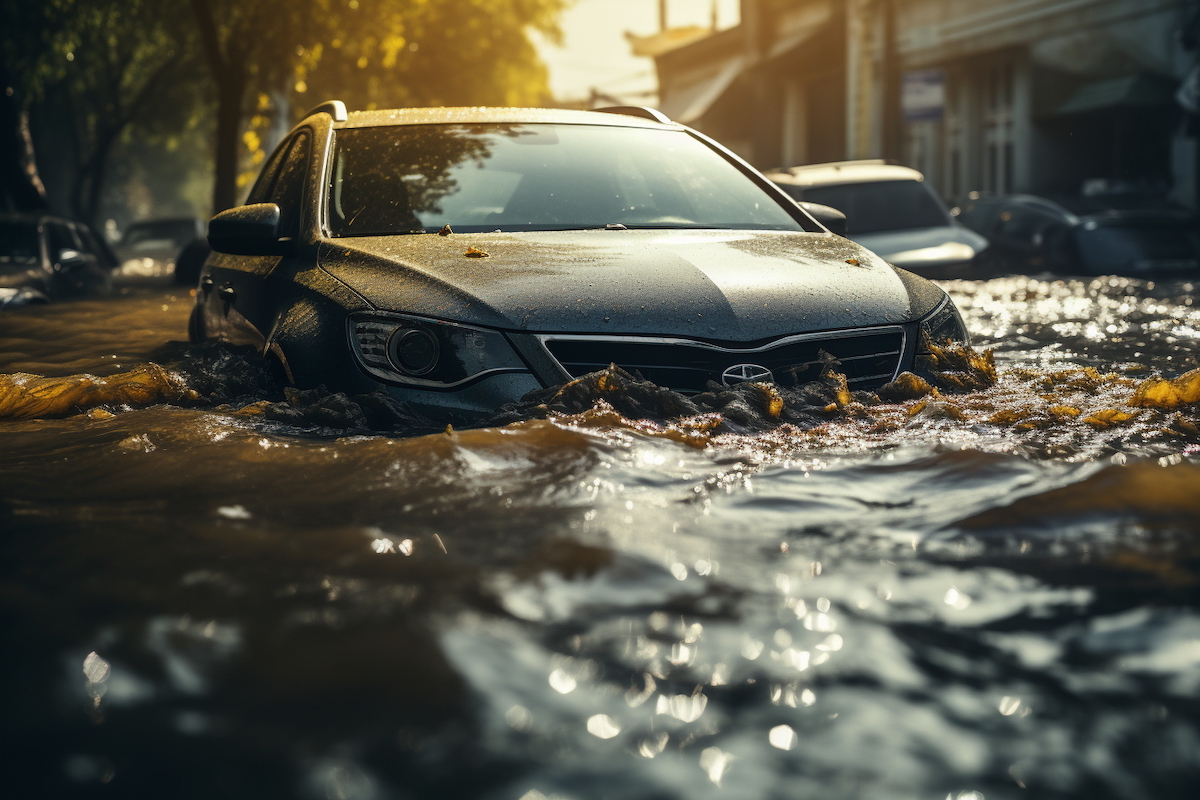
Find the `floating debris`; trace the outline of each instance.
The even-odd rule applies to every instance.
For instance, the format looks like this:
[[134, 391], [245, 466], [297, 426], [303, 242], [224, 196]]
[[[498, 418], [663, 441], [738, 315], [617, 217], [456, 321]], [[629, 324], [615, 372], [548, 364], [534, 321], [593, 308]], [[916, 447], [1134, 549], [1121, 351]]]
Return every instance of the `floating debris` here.
[[1129, 405], [1139, 407], [1174, 409], [1187, 405], [1200, 403], [1200, 369], [1195, 369], [1172, 380], [1166, 380], [1159, 377], [1148, 379], [1137, 387]]
[[129, 371], [106, 377], [99, 377], [87, 374], [62, 377], [45, 377], [23, 373], [0, 375], [0, 418], [42, 418], [66, 416], [104, 405], [147, 405], [164, 402], [192, 401], [199, 398], [198, 393], [188, 387], [184, 381], [158, 364], [148, 363]]
[[465, 256], [471, 258], [486, 258], [490, 257], [490, 254], [482, 250], [470, 246], [465, 252]]

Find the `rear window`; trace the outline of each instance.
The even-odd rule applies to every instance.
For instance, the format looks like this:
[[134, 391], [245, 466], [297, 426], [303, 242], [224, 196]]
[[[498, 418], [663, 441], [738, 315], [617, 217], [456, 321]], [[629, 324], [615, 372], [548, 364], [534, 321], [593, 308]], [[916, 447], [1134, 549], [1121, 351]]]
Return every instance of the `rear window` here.
[[15, 268], [33, 266], [40, 263], [40, 245], [37, 227], [31, 224], [9, 221], [0, 221], [0, 271], [10, 271]]
[[166, 244], [183, 244], [197, 237], [197, 224], [191, 220], [168, 220], [133, 224], [127, 230], [121, 242], [123, 247], [151, 247]]
[[842, 211], [847, 217], [848, 235], [852, 235], [907, 229], [938, 227], [952, 225], [950, 215], [942, 202], [925, 183], [911, 180], [899, 180], [811, 187], [804, 188], [797, 199], [826, 205]]
[[329, 227], [335, 236], [349, 236], [435, 231], [447, 224], [459, 232], [587, 229], [619, 224], [631, 228], [711, 228], [804, 230], [786, 209], [716, 151], [682, 131], [584, 125], [525, 124], [419, 125], [339, 130], [328, 198]]

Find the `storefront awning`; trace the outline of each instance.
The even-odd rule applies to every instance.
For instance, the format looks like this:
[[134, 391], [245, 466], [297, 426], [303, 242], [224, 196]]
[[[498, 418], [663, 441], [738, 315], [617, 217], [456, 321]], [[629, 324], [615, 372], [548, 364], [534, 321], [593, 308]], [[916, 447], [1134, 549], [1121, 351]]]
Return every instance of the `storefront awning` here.
[[673, 120], [686, 124], [690, 124], [701, 117], [724, 93], [742, 72], [746, 60], [740, 56], [729, 60], [715, 73], [706, 78], [680, 86], [672, 86], [668, 92], [659, 91], [664, 95], [659, 109]]

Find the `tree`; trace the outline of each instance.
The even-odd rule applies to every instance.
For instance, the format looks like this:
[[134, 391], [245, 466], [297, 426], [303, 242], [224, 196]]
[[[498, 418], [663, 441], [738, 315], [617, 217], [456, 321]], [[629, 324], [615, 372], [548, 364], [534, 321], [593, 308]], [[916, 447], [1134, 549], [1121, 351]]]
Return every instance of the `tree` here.
[[73, 14], [68, 29], [60, 38], [60, 47], [74, 57], [68, 60], [57, 88], [71, 99], [65, 107], [71, 126], [75, 173], [70, 200], [72, 209], [79, 218], [96, 224], [113, 149], [124, 131], [148, 114], [152, 104], [158, 106], [174, 85], [187, 78], [184, 31], [173, 30], [171, 4], [165, 0], [93, 0], [71, 4]]
[[38, 63], [49, 47], [50, 15], [45, 6], [13, 0], [0, 0], [0, 190], [0, 207], [9, 207], [18, 211], [41, 211], [49, 208], [45, 189], [38, 174], [28, 122], [27, 87]]
[[213, 210], [219, 211], [237, 204], [238, 148], [249, 89], [253, 86], [260, 92], [268, 91], [290, 74], [308, 39], [317, 35], [318, 12], [332, 12], [333, 0], [191, 0], [202, 52], [216, 87], [216, 117]]
[[69, 187], [65, 204], [77, 218], [96, 224], [113, 150], [123, 133], [136, 122], [147, 117], [152, 101], [161, 99], [170, 87], [185, 78], [187, 57], [186, 28], [179, 25], [170, 0], [48, 0], [39, 4], [8, 0], [3, 7], [5, 27], [4, 45], [26, 94], [23, 112], [32, 107], [47, 127], [55, 128], [61, 143], [54, 153], [67, 163]]
[[226, 209], [237, 202], [238, 153], [249, 99], [284, 87], [298, 106], [307, 98], [340, 97], [356, 108], [400, 105], [485, 104], [501, 105], [539, 102], [548, 97], [545, 70], [527, 36], [530, 27], [553, 37], [558, 36], [557, 18], [569, 0], [414, 0], [402, 3], [370, 0], [191, 0], [205, 57], [217, 87], [214, 210]]
[[5, 188], [0, 200], [0, 208], [10, 207], [14, 210], [24, 212], [43, 211], [49, 209], [45, 189], [38, 174], [28, 127], [28, 118], [14, 83], [10, 78], [4, 64], [0, 61], [0, 187]]

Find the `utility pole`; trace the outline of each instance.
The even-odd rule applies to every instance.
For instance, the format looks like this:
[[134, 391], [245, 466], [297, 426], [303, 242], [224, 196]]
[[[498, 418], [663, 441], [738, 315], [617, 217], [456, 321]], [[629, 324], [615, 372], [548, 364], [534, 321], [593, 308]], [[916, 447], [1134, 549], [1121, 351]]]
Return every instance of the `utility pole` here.
[[665, 32], [668, 28], [667, 5], [668, 0], [659, 0], [658, 4], [659, 10], [660, 32]]

